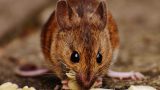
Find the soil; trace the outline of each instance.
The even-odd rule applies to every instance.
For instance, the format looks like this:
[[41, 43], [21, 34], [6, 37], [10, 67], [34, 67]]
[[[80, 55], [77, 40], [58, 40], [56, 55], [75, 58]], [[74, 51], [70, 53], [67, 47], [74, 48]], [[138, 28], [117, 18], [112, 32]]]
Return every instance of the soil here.
[[[103, 88], [114, 88], [117, 90], [123, 90], [127, 88], [131, 85], [147, 85], [152, 86], [160, 90], [160, 39], [159, 41], [160, 35], [160, 11], [159, 13], [160, 7], [160, 0], [108, 0], [108, 4], [111, 11], [117, 22], [119, 29], [121, 44], [120, 52], [117, 61], [112, 68], [113, 70], [118, 71], [134, 71], [141, 72], [145, 75], [147, 79], [143, 80], [136, 81], [128, 80], [114, 80], [110, 78], [106, 77], [104, 79], [104, 83]], [[39, 26], [37, 31], [24, 37], [17, 38], [4, 47], [0, 48], [0, 84], [7, 82], [12, 82], [17, 84], [21, 87], [26, 85], [35, 87], [38, 90], [52, 90], [56, 84], [60, 83], [59, 79], [54, 76], [54, 74], [50, 73], [42, 76], [26, 78], [17, 76], [14, 71], [14, 68], [16, 68], [18, 62], [24, 63], [26, 62], [35, 64], [40, 67], [46, 67], [47, 63], [45, 61], [41, 52], [40, 45], [40, 28]]]

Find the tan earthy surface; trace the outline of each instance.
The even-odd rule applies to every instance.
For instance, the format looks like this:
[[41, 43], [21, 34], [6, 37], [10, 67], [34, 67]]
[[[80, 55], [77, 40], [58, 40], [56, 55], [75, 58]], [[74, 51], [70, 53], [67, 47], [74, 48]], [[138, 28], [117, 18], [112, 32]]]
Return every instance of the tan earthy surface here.
[[[121, 40], [121, 47], [119, 57], [113, 68], [114, 70], [119, 71], [139, 71], [143, 73], [147, 78], [146, 80], [142, 81], [121, 81], [117, 80], [115, 81], [111, 79], [106, 77], [104, 81], [104, 88], [115, 88], [118, 90], [122, 90], [129, 87], [131, 84], [140, 85], [149, 85], [154, 87], [158, 90], [160, 90], [160, 39], [159, 41], [160, 35], [160, 11], [159, 13], [160, 7], [160, 0], [109, 0], [109, 6], [117, 22], [119, 29]], [[40, 30], [37, 31], [39, 32], [35, 32], [25, 37], [16, 38], [16, 39], [11, 42], [5, 47], [0, 49], [0, 84], [4, 83], [8, 81], [15, 83], [21, 86], [22, 87], [26, 85], [28, 86], [32, 86], [39, 90], [53, 90], [53, 89], [56, 83], [57, 85], [58, 79], [52, 74], [47, 74], [39, 77], [27, 78], [16, 76], [13, 70], [17, 65], [17, 61], [29, 62], [34, 63], [39, 66], [43, 66], [47, 65], [44, 61], [44, 59], [41, 53], [40, 44], [40, 37], [39, 39], [40, 34]]]

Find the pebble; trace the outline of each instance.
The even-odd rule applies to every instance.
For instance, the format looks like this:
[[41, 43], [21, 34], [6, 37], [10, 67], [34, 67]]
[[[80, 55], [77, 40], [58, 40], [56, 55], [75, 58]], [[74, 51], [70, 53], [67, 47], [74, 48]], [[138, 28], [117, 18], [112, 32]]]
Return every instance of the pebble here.
[[8, 83], [5, 83], [1, 85], [0, 86], [0, 90], [36, 90], [36, 89], [32, 87], [24, 86], [23, 88], [19, 88], [17, 84], [14, 84], [10, 82], [6, 82]]
[[156, 89], [150, 86], [135, 86], [134, 85], [130, 86], [131, 87], [127, 90], [156, 90]]

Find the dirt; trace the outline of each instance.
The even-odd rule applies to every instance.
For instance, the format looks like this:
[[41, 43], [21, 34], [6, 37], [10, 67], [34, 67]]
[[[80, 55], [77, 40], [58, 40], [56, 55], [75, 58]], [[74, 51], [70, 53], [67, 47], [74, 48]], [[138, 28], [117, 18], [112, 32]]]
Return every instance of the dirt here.
[[[147, 78], [147, 79], [140, 81], [142, 80], [137, 81], [125, 80], [124, 81], [118, 80], [114, 80], [110, 78], [106, 77], [104, 79], [104, 83], [103, 87], [106, 88], [114, 88], [117, 90], [123, 90], [127, 88], [131, 85], [149, 85], [154, 87], [158, 90], [160, 90], [160, 39], [159, 41], [160, 35], [160, 14], [159, 10], [160, 10], [159, 0], [109, 0], [108, 3], [110, 9], [117, 22], [119, 29], [120, 36], [121, 42], [121, 46], [119, 56], [116, 63], [114, 64], [113, 69], [113, 70], [120, 71], [133, 71], [142, 72]], [[40, 67], [45, 67], [47, 64], [44, 60], [40, 47], [40, 28], [38, 28], [37, 32], [35, 32], [27, 36], [22, 38], [18, 38], [14, 40], [10, 43], [4, 47], [0, 49], [0, 84], [4, 83], [8, 81], [15, 83], [16, 83], [21, 86], [21, 87], [26, 85], [31, 86], [33, 86], [39, 90], [53, 90], [54, 86], [58, 83], [59, 83], [59, 80], [51, 73], [38, 77], [26, 78], [17, 76], [14, 72], [14, 69], [17, 65], [17, 61], [33, 63], [39, 66]]]

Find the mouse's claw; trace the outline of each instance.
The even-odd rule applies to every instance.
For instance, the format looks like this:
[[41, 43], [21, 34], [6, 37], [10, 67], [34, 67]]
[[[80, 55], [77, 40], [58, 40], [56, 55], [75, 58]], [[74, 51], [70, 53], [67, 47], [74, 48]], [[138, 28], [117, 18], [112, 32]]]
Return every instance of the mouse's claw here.
[[125, 79], [139, 80], [145, 79], [145, 76], [142, 74], [138, 72], [132, 72], [134, 71], [130, 72], [117, 72], [110, 70], [109, 69], [108, 76], [110, 77], [122, 80]]
[[60, 85], [56, 85], [53, 90], [60, 90], [61, 89]]
[[102, 80], [104, 80], [100, 77], [95, 81], [94, 88], [98, 88], [102, 87]]
[[68, 80], [64, 80], [60, 83], [62, 83], [62, 90], [69, 90], [70, 88], [68, 86]]

